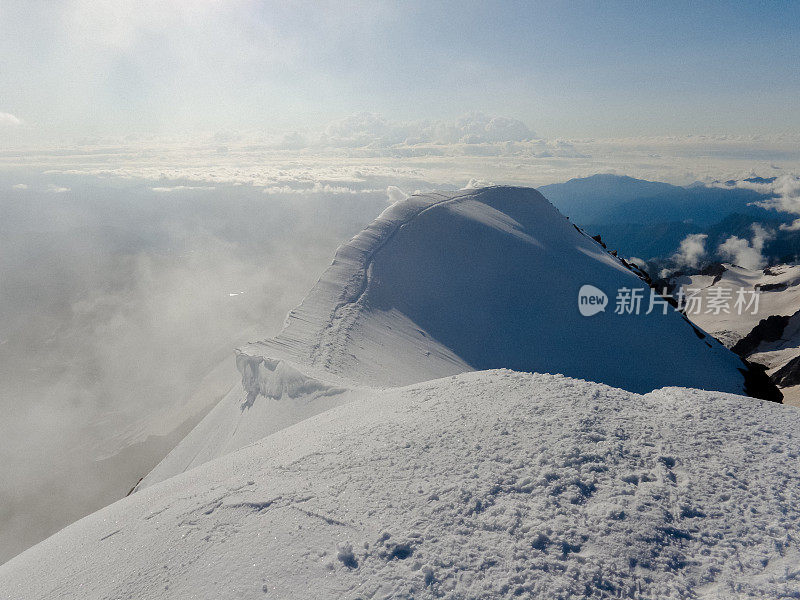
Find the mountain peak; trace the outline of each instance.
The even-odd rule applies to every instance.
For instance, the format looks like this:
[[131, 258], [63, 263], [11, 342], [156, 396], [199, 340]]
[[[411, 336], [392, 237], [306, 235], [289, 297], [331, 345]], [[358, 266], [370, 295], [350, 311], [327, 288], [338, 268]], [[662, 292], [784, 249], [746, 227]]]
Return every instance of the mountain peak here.
[[[407, 385], [472, 371], [502, 368], [525, 372], [555, 373], [643, 393], [671, 385], [769, 397], [774, 390], [765, 374], [749, 365], [668, 305], [647, 313], [651, 290], [628, 266], [567, 220], [536, 189], [498, 186], [455, 193], [416, 195], [393, 204], [365, 229], [337, 250], [334, 260], [302, 303], [288, 315], [283, 331], [273, 339], [252, 343], [236, 350], [244, 390], [233, 389], [190, 435], [140, 484], [139, 489], [255, 441], [310, 416], [357, 398], [377, 387]], [[587, 285], [606, 300], [601, 310], [580, 311], [579, 296]], [[617, 313], [613, 306], [619, 292], [639, 298], [639, 314]]]
[[[647, 312], [651, 289], [614, 256], [568, 221], [538, 191], [528, 188], [497, 186], [451, 194], [417, 195], [392, 205], [362, 232], [338, 250], [333, 263], [301, 305], [289, 314], [285, 328], [275, 339], [239, 349], [243, 355], [266, 356], [273, 353], [314, 369], [370, 385], [404, 385], [464, 371], [496, 368], [557, 373], [588, 379], [642, 393], [661, 387], [675, 385], [744, 393], [743, 362], [712, 338], [697, 330], [672, 308]], [[586, 284], [604, 291], [612, 304], [620, 289], [635, 289], [643, 301], [638, 314], [616, 314], [610, 308], [586, 318], [578, 311], [578, 292]], [[665, 348], [680, 348], [666, 361]]]

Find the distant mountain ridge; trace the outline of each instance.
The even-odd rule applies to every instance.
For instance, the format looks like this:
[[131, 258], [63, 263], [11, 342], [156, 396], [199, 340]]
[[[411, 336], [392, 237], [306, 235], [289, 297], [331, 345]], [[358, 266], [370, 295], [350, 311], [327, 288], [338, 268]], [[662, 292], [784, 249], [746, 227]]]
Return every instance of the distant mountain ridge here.
[[[644, 260], [659, 260], [673, 255], [686, 235], [701, 233], [708, 235], [707, 246], [712, 250], [732, 235], [745, 239], [752, 237], [752, 224], [757, 223], [776, 234], [765, 245], [764, 253], [775, 262], [791, 262], [800, 256], [800, 237], [794, 232], [781, 230], [779, 226], [793, 222], [793, 216], [760, 207], [755, 204], [773, 197], [749, 189], [695, 185], [684, 187], [608, 174], [602, 174], [539, 187], [540, 192], [574, 222], [593, 234], [600, 234], [609, 247], [617, 250], [624, 256], [635, 256]], [[761, 178], [749, 178], [750, 182], [761, 182]]]
[[618, 223], [647, 224], [664, 221], [692, 222], [700, 226], [706, 226], [716, 223], [725, 216], [736, 213], [762, 218], [771, 215], [774, 219], [774, 212], [752, 205], [771, 196], [747, 189], [700, 186], [685, 187], [609, 174], [599, 174], [588, 177], [572, 179], [564, 183], [552, 184], [540, 187], [539, 191], [563, 213], [582, 226]]

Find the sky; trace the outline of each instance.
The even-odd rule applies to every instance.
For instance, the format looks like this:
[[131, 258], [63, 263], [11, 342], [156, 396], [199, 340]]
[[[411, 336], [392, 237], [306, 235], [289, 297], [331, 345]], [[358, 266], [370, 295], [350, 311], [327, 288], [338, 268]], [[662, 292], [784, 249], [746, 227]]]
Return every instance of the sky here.
[[0, 0], [0, 147], [29, 142], [49, 143], [91, 136], [167, 135], [238, 130], [284, 131], [314, 129], [352, 114], [373, 113], [395, 122], [450, 119], [475, 111], [517, 119], [542, 137], [615, 137], [740, 134], [772, 135], [800, 131], [800, 2], [324, 2], [278, 2], [247, 0], [146, 0], [134, 3], [123, 0]]

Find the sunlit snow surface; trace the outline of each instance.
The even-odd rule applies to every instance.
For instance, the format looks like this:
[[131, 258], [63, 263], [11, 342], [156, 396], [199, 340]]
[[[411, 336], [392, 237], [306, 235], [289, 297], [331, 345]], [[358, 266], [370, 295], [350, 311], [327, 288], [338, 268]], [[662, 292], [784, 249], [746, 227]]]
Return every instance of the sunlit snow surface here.
[[700, 332], [671, 308], [664, 315], [659, 308], [647, 315], [647, 299], [639, 315], [615, 315], [613, 303], [606, 311], [587, 318], [578, 312], [578, 292], [585, 283], [600, 286], [613, 302], [618, 288], [636, 288], [648, 299], [649, 287], [593, 239], [577, 229], [538, 192], [525, 188], [497, 187], [446, 194], [417, 195], [395, 203], [359, 234], [338, 249], [333, 262], [298, 308], [290, 312], [284, 330], [274, 339], [246, 345], [236, 355], [245, 390], [233, 389], [203, 422], [144, 479], [138, 490], [256, 441], [291, 424], [349, 400], [343, 390], [365, 386], [405, 385], [472, 370], [510, 368], [518, 371], [558, 373], [608, 384], [641, 393], [669, 385], [744, 393], [743, 362], [713, 338]]
[[[338, 250], [332, 265], [299, 307], [290, 313], [285, 329], [274, 339], [244, 347], [241, 353], [254, 358], [287, 358], [299, 364], [367, 384], [404, 385], [472, 369], [509, 368], [520, 371], [557, 373], [593, 380], [640, 393], [671, 385], [744, 393], [743, 363], [714, 339], [701, 333], [671, 307], [665, 315], [657, 304], [648, 315], [650, 288], [594, 240], [576, 228], [537, 191], [527, 188], [494, 187], [457, 193], [413, 196], [388, 208], [367, 228]], [[578, 313], [578, 292], [586, 283], [598, 287], [609, 296], [608, 310], [587, 318]], [[623, 288], [636, 288], [644, 299], [639, 314], [615, 314], [615, 298]]]
[[[740, 392], [744, 386], [738, 358], [673, 312], [641, 318], [603, 313], [587, 319], [577, 311], [577, 290], [585, 283], [607, 290], [645, 284], [531, 190], [496, 188], [447, 196], [412, 197], [397, 204], [337, 252], [333, 263], [275, 340], [247, 345], [236, 354], [244, 388], [233, 390], [148, 477], [133, 495], [76, 523], [0, 567], [0, 592], [22, 600], [54, 598], [493, 598], [498, 597], [785, 598], [800, 588], [798, 473], [800, 413], [789, 407], [729, 394], [661, 386], [688, 385]], [[557, 372], [612, 383], [644, 394], [557, 375], [521, 373], [495, 367]]]
[[392, 390], [378, 391], [287, 428], [249, 447], [137, 493], [73, 525], [0, 568], [0, 588], [8, 598], [252, 598], [487, 597], [784, 598], [796, 594], [800, 581], [797, 529], [800, 507], [797, 502], [800, 413], [788, 407], [731, 395], [673, 388], [642, 395], [559, 376], [490, 371], [463, 375]]

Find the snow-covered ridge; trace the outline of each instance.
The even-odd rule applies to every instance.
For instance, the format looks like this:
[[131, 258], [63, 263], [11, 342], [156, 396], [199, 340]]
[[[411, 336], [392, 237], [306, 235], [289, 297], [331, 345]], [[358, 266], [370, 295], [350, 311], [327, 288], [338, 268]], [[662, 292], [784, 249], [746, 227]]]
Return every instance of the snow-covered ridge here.
[[795, 597], [800, 570], [796, 540], [800, 511], [792, 491], [798, 488], [800, 411], [775, 404], [719, 393], [670, 388], [643, 395], [555, 375], [527, 374], [500, 370], [464, 374], [402, 388], [376, 390], [278, 432], [250, 446], [130, 496], [70, 526], [0, 567], [2, 597], [29, 600], [128, 598], [151, 600], [166, 598], [541, 598], [776, 599]]
[[[561, 373], [642, 392], [673, 384], [738, 393], [758, 393], [745, 380], [750, 368], [711, 337], [699, 331], [675, 312], [623, 316], [609, 310], [587, 319], [577, 312], [577, 292], [584, 283], [599, 286], [612, 298], [619, 288], [639, 288], [647, 298], [650, 288], [620, 260], [574, 226], [535, 190], [499, 186], [466, 192], [412, 196], [389, 207], [370, 226], [338, 249], [332, 264], [299, 307], [288, 315], [284, 330], [274, 339], [250, 344], [239, 349], [239, 356], [259, 360], [287, 359], [317, 379], [337, 377], [367, 385], [402, 385], [475, 369], [506, 367], [517, 370]], [[243, 373], [245, 387], [253, 383], [252, 377]], [[665, 360], [664, 348], [671, 348], [669, 360]]]
[[0, 591], [21, 600], [81, 598], [308, 598], [621, 597], [675, 599], [784, 598], [796, 593], [800, 562], [796, 547], [798, 506], [791, 492], [798, 487], [800, 413], [791, 408], [725, 393], [673, 387], [679, 385], [743, 393], [754, 380], [744, 362], [672, 309], [647, 315], [616, 315], [610, 310], [586, 318], [578, 312], [577, 290], [589, 283], [613, 295], [621, 287], [650, 290], [627, 266], [570, 223], [534, 190], [498, 187], [447, 196], [416, 197], [392, 206], [372, 225], [338, 251], [333, 263], [275, 340], [245, 346], [235, 355], [243, 386], [232, 390], [138, 487], [138, 492], [76, 523], [0, 567]]
[[250, 344], [237, 350], [236, 363], [242, 378], [242, 388], [232, 391], [136, 488], [140, 490], [363, 394], [363, 388], [404, 385], [474, 370], [509, 368], [520, 371], [560, 373], [640, 392], [676, 385], [758, 395], [766, 378], [672, 309], [647, 315], [614, 315], [612, 309], [589, 318], [579, 315], [577, 292], [586, 283], [604, 288], [611, 298], [620, 287], [639, 288], [645, 295], [650, 289], [628, 266], [574, 226], [534, 189], [494, 187], [448, 195], [414, 196], [390, 206], [370, 226], [338, 249], [332, 264], [298, 308], [289, 314], [284, 330], [274, 339]]
[[474, 190], [455, 195], [438, 193], [411, 196], [388, 207], [368, 226], [348, 242], [339, 247], [330, 266], [298, 307], [288, 313], [282, 332], [275, 338], [249, 345], [237, 350], [237, 356], [259, 356], [266, 352], [264, 345], [280, 356], [290, 356], [311, 366], [331, 366], [332, 345], [336, 343], [336, 337], [347, 317], [347, 311], [365, 292], [368, 281], [368, 271], [374, 255], [387, 244], [401, 227], [423, 212], [439, 204], [456, 202], [474, 196]]

